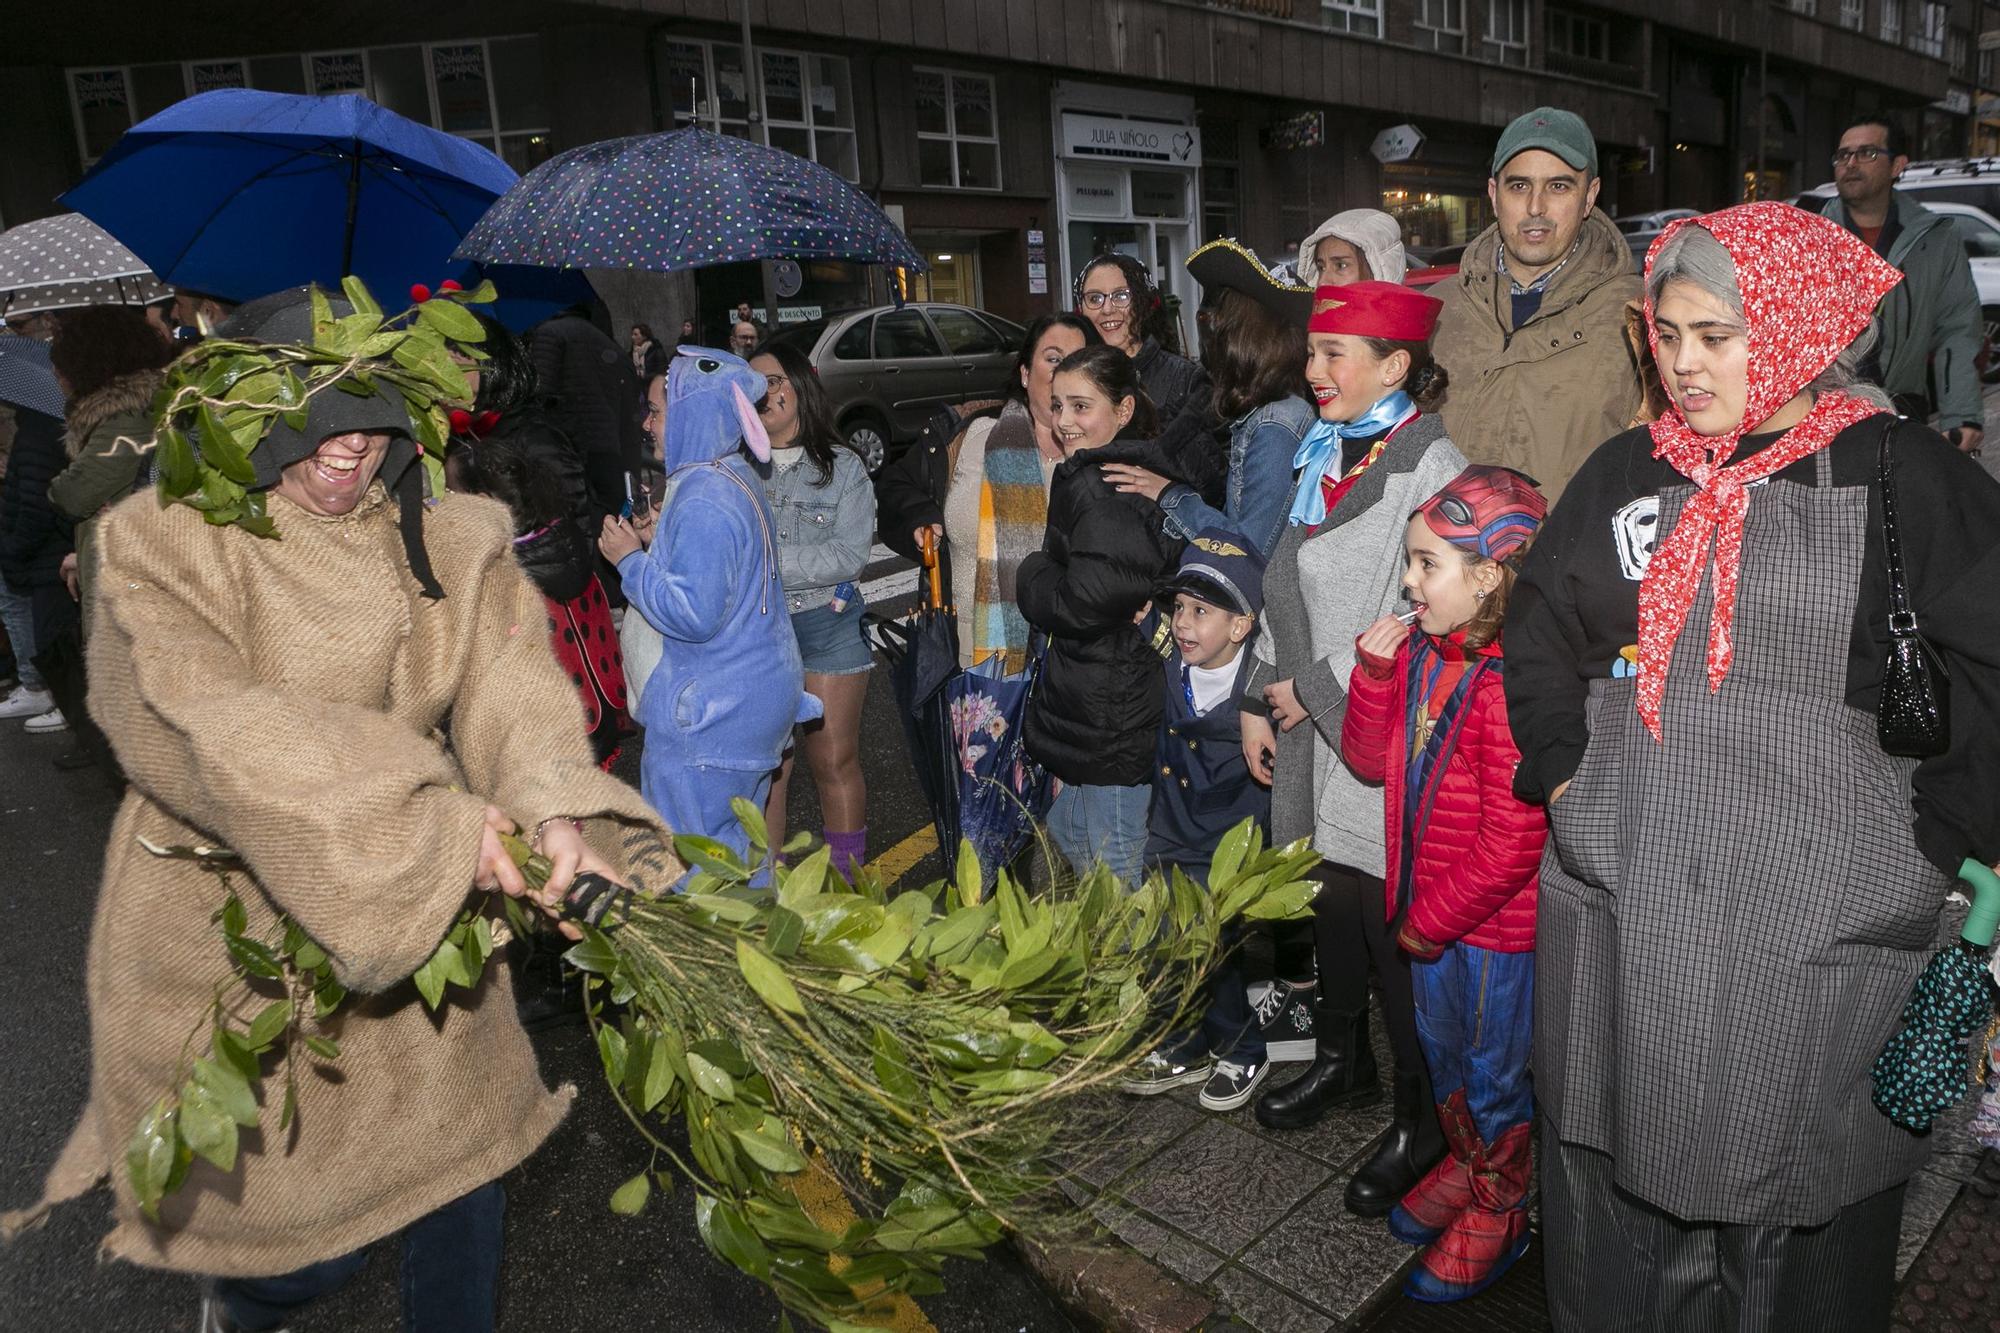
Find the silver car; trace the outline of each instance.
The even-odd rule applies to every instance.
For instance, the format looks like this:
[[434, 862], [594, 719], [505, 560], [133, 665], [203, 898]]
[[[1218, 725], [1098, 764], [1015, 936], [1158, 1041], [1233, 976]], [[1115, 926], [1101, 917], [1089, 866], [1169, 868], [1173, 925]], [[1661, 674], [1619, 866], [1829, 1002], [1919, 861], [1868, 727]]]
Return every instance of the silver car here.
[[847, 312], [781, 329], [772, 340], [789, 343], [806, 354], [831, 398], [837, 425], [873, 472], [881, 466], [894, 442], [913, 439], [938, 407], [1002, 395], [1008, 386], [1026, 330], [989, 312], [944, 303], [909, 303]]

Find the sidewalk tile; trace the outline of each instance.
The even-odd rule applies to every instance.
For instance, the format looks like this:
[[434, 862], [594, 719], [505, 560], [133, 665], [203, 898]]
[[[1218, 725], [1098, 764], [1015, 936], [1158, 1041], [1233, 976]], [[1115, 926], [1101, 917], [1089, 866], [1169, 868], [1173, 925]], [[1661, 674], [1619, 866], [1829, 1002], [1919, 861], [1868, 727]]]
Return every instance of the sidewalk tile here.
[[1187, 1237], [1147, 1217], [1128, 1206], [1107, 1196], [1090, 1206], [1090, 1213], [1101, 1223], [1115, 1232], [1124, 1243], [1141, 1254], [1160, 1263], [1185, 1280], [1198, 1284], [1206, 1283], [1223, 1264], [1223, 1259]]
[[1202, 1112], [1162, 1096], [1131, 1098], [1120, 1096], [1119, 1100], [1131, 1104], [1120, 1118], [1114, 1113], [1105, 1119], [1106, 1129], [1098, 1141], [1081, 1149], [1072, 1174], [1094, 1188], [1103, 1189], [1135, 1166], [1156, 1156], [1165, 1146], [1197, 1129], [1203, 1119]]
[[1270, 1144], [1220, 1120], [1212, 1120], [1164, 1150], [1119, 1190], [1130, 1202], [1224, 1254], [1234, 1255], [1286, 1216], [1298, 1202], [1329, 1177], [1328, 1169], [1321, 1163]]
[[1344, 1318], [1350, 1316], [1417, 1252], [1394, 1240], [1381, 1219], [1363, 1219], [1346, 1212], [1341, 1189], [1336, 1181], [1290, 1212], [1284, 1222], [1240, 1256], [1242, 1266]]
[[1298, 1130], [1273, 1130], [1260, 1125], [1245, 1107], [1243, 1128], [1277, 1145], [1313, 1158], [1338, 1171], [1352, 1166], [1362, 1151], [1389, 1126], [1392, 1116], [1392, 1105], [1386, 1095], [1383, 1100], [1368, 1107], [1331, 1111], [1313, 1126]]
[[1211, 1284], [1220, 1292], [1234, 1315], [1259, 1333], [1329, 1333], [1337, 1326], [1333, 1321], [1259, 1278], [1234, 1265], [1222, 1269]]

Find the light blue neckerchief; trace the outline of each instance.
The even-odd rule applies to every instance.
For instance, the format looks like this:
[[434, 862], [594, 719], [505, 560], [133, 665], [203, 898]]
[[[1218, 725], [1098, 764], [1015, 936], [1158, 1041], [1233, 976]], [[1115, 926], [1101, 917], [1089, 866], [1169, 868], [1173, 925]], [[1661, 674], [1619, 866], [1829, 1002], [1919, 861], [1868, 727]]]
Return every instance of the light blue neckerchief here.
[[1317, 527], [1328, 515], [1321, 483], [1330, 470], [1339, 466], [1341, 454], [1340, 441], [1384, 434], [1418, 413], [1408, 394], [1399, 388], [1378, 401], [1360, 419], [1344, 423], [1317, 420], [1307, 433], [1295, 454], [1294, 465], [1300, 477], [1289, 515], [1289, 524]]

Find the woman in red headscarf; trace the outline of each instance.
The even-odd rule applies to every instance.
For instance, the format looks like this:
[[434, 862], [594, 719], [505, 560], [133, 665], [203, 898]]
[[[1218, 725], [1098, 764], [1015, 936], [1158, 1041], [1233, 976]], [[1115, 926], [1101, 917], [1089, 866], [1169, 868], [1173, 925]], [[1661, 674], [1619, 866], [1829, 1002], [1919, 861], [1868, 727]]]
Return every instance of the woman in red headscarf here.
[[[2000, 859], [2000, 615], [1991, 594], [2000, 566], [2000, 486], [1926, 427], [1891, 416], [1881, 391], [1855, 383], [1877, 302], [1902, 276], [1836, 225], [1781, 204], [1759, 202], [1678, 224], [1653, 244], [1646, 279], [1648, 328], [1673, 407], [1657, 421], [1607, 441], [1570, 483], [1529, 556], [1507, 619], [1509, 713], [1522, 754], [1516, 792], [1549, 803], [1553, 837], [1542, 867], [1534, 1070], [1545, 1130], [1541, 1156], [1550, 1302], [1558, 1329], [1881, 1329], [1888, 1326], [1903, 1189], [1930, 1147], [1871, 1106], [1869, 1072], [1936, 938], [1949, 875], [1967, 856]], [[1950, 748], [1920, 762], [1883, 753], [1874, 718], [1889, 638], [1879, 462], [1891, 460], [1909, 592], [1923, 631], [1950, 666]]]

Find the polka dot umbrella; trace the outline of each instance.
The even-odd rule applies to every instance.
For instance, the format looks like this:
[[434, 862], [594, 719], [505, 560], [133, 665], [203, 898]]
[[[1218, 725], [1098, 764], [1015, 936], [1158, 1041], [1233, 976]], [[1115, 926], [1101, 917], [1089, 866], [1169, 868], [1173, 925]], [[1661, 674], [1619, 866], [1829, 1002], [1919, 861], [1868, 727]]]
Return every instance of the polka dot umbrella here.
[[139, 257], [89, 219], [73, 212], [24, 223], [0, 233], [0, 317], [102, 304], [147, 304], [172, 294]]
[[873, 200], [832, 172], [791, 153], [696, 128], [611, 140], [571, 149], [536, 167], [499, 198], [468, 233], [455, 258], [559, 268], [614, 268], [672, 271], [767, 258], [834, 259], [924, 269], [923, 257]]

